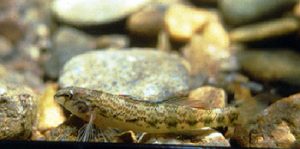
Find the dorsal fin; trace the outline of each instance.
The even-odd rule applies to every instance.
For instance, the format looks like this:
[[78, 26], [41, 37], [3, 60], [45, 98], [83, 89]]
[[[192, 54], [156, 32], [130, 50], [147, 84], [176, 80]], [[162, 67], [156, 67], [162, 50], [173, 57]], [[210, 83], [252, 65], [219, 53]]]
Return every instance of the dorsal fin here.
[[138, 98], [130, 95], [117, 95], [124, 98], [121, 98], [130, 102], [133, 102], [137, 104], [142, 102], [146, 103], [155, 104], [172, 104], [180, 106], [187, 106], [195, 108], [204, 109], [207, 107], [203, 107], [203, 103], [199, 100], [191, 100], [186, 96], [182, 96], [172, 97], [164, 101], [154, 102], [155, 101], [145, 100], [138, 100]]
[[208, 107], [204, 107], [203, 102], [200, 100], [192, 100], [190, 99], [186, 96], [180, 96], [182, 97], [177, 97], [168, 99], [168, 100], [163, 102], [163, 103], [172, 104], [178, 105], [181, 106], [187, 106], [200, 109], [205, 109]]

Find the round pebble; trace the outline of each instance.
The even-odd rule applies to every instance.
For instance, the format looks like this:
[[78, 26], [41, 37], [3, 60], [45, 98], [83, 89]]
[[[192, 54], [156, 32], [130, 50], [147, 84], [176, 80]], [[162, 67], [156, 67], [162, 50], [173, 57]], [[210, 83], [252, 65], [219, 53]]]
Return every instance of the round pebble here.
[[298, 0], [221, 0], [217, 1], [219, 2], [220, 9], [224, 18], [227, 22], [228, 23], [232, 25], [240, 25], [252, 23], [259, 20], [264, 20], [269, 17], [278, 16], [279, 16], [286, 10], [291, 6], [295, 4]]
[[48, 53], [52, 56], [44, 63], [44, 67], [46, 75], [51, 78], [58, 78], [59, 73], [62, 68], [67, 61], [76, 55], [81, 54], [95, 48], [96, 44], [93, 38], [90, 36], [74, 28], [66, 27], [62, 27], [58, 29], [58, 31], [54, 34], [53, 39], [54, 48]]
[[55, 0], [52, 4], [52, 11], [61, 21], [80, 26], [84, 26], [104, 24], [116, 21], [121, 19], [125, 17], [135, 11], [139, 9], [151, 0], [129, 0], [131, 1], [125, 0], [87, 0], [89, 1], [83, 0]]
[[59, 83], [61, 87], [74, 86], [84, 87], [92, 89], [101, 90], [114, 94], [121, 95], [130, 95], [140, 100], [146, 100], [155, 102], [165, 100], [171, 97], [186, 94], [188, 89], [189, 76], [182, 59], [175, 55], [172, 55], [152, 49], [143, 49], [134, 48], [130, 49], [101, 51], [95, 51], [80, 55], [73, 58], [65, 65], [63, 70], [59, 79]]
[[274, 50], [270, 51], [261, 49], [259, 50], [246, 50], [239, 52], [238, 57], [241, 68], [251, 76], [257, 79], [267, 82], [277, 81], [284, 82], [291, 84], [298, 85], [300, 84], [300, 78], [299, 80], [300, 70], [299, 68], [300, 64], [300, 54], [296, 52], [289, 50]]

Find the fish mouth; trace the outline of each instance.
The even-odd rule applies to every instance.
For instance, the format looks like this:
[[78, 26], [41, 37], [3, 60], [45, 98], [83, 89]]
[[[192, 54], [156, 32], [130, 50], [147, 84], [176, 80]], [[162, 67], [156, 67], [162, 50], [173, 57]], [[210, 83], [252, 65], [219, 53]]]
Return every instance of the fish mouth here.
[[66, 101], [64, 97], [59, 96], [55, 95], [54, 98], [56, 102], [62, 105], [64, 105]]

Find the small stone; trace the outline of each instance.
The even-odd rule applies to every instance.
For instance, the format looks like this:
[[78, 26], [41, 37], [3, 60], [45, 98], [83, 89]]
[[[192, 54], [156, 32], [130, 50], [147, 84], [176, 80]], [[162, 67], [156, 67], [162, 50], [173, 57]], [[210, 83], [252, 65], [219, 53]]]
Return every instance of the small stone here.
[[19, 41], [22, 37], [25, 31], [25, 27], [23, 23], [22, 23], [18, 17], [19, 16], [15, 13], [5, 12], [7, 13], [2, 13], [0, 16], [0, 35], [1, 35], [7, 38], [10, 42], [15, 43]]
[[221, 69], [224, 64], [229, 62], [232, 54], [231, 53], [226, 47], [226, 49], [219, 46], [215, 44], [210, 42], [209, 40], [204, 38], [202, 35], [196, 34], [192, 37], [192, 38], [189, 44], [185, 47], [183, 52], [185, 57], [187, 60], [191, 65], [191, 75], [194, 76], [198, 75], [200, 73], [210, 77], [215, 77], [217, 74]]
[[164, 21], [164, 17], [165, 11], [167, 8], [167, 6], [160, 4], [153, 4], [146, 7], [142, 10], [137, 12], [130, 16], [127, 22], [127, 27], [130, 32], [137, 35], [144, 36], [153, 37], [157, 36], [159, 32], [163, 29]]
[[0, 3], [0, 7], [1, 11], [3, 8], [4, 10], [14, 5], [16, 2], [15, 0], [1, 0]]
[[113, 94], [122, 95], [129, 95], [141, 100], [146, 100], [155, 102], [165, 100], [169, 98], [187, 93], [188, 87], [188, 73], [182, 62], [183, 60], [176, 55], [172, 55], [152, 49], [134, 48], [130, 49], [101, 51], [95, 51], [80, 55], [73, 58], [66, 64], [59, 78], [60, 87], [75, 86], [83, 87], [98, 90], [102, 90]]
[[34, 130], [33, 129], [32, 134], [30, 138], [30, 140], [36, 141], [35, 140], [39, 141], [43, 141], [46, 140], [44, 134], [43, 134], [39, 131]]
[[290, 34], [299, 30], [299, 24], [297, 19], [293, 18], [283, 18], [279, 19], [266, 22], [262, 22], [257, 24], [249, 25], [240, 27], [233, 30], [229, 32], [230, 39], [234, 42], [244, 42], [257, 41], [269, 38], [281, 36]]
[[251, 99], [252, 96], [250, 88], [244, 85], [247, 83], [233, 82], [229, 84], [228, 84], [227, 88], [229, 91], [230, 92], [234, 94], [234, 99], [236, 99], [238, 101], [246, 101], [247, 99]]
[[279, 16], [285, 11], [298, 2], [298, 0], [245, 0], [219, 0], [219, 6], [225, 20], [230, 24], [235, 25], [239, 25], [246, 24], [261, 20], [275, 16]]
[[37, 100], [33, 92], [30, 88], [24, 86], [18, 85], [9, 84], [1, 82], [0, 85], [1, 90], [0, 101], [0, 140], [7, 139], [27, 139], [31, 134], [32, 128], [36, 122], [37, 108]]
[[205, 26], [205, 25], [209, 20], [211, 13], [206, 10], [197, 8], [189, 7], [190, 6], [181, 5], [175, 4], [177, 5], [171, 5], [166, 12], [165, 17], [165, 25], [167, 30], [172, 38], [176, 40], [182, 41], [186, 41], [190, 38], [191, 38], [193, 34], [197, 32], [202, 30]]
[[233, 138], [239, 142], [242, 146], [249, 147], [277, 148], [288, 148], [292, 145], [297, 141], [299, 141], [300, 135], [300, 95], [299, 93], [282, 99], [274, 103], [266, 109], [261, 112], [256, 119], [245, 125], [242, 125], [236, 128], [235, 134]]
[[189, 94], [188, 99], [191, 100], [195, 100], [199, 101], [199, 104], [201, 108], [205, 109], [224, 108], [226, 104], [226, 94], [224, 90], [220, 88], [217, 88], [209, 86], [204, 86], [191, 91]]
[[215, 132], [211, 133], [203, 138], [201, 142], [202, 142], [201, 145], [206, 146], [215, 146], [230, 147], [230, 144], [228, 140], [224, 137], [222, 133], [218, 132]]
[[188, 1], [184, 0], [152, 0], [153, 3], [165, 5], [182, 4], [190, 4]]
[[41, 95], [38, 106], [38, 130], [42, 131], [56, 127], [65, 121], [65, 119], [66, 119], [64, 115], [63, 110], [54, 100], [54, 98], [53, 98], [56, 92], [57, 88], [58, 87], [54, 84], [47, 84], [44, 93]]
[[239, 51], [241, 52], [238, 55], [239, 62], [241, 66], [242, 70], [243, 70], [253, 77], [260, 80], [269, 82], [272, 81], [279, 81], [288, 83], [293, 84], [295, 85], [300, 84], [300, 78], [299, 80], [300, 72], [300, 68], [299, 70], [300, 62], [300, 54], [297, 53], [292, 51], [286, 50], [250, 50]]
[[45, 71], [47, 76], [51, 78], [57, 78], [59, 74], [60, 71], [65, 63], [74, 56], [91, 50], [96, 47], [96, 44], [93, 38], [84, 33], [77, 30], [73, 28], [66, 27], [62, 27], [58, 29], [53, 38], [54, 50], [53, 48], [50, 52], [51, 57], [46, 61], [44, 65]]
[[11, 42], [4, 37], [2, 36], [0, 36], [0, 58], [3, 58], [11, 54], [12, 52], [13, 51]]
[[175, 144], [182, 145], [211, 146], [216, 146], [229, 147], [230, 145], [229, 141], [222, 135], [222, 133], [216, 131], [208, 127], [206, 127], [194, 132], [193, 132], [189, 134], [182, 135], [178, 134], [147, 134], [142, 138], [140, 143], [153, 144]]
[[82, 0], [55, 0], [52, 4], [52, 10], [55, 15], [62, 21], [68, 23], [79, 26], [89, 26], [110, 23], [124, 18], [142, 7], [147, 4], [151, 0], [132, 0], [128, 1], [124, 0], [88, 0], [90, 1]]
[[229, 48], [230, 44], [230, 41], [229, 36], [227, 32], [221, 23], [219, 17], [218, 19], [217, 15], [212, 15], [210, 20], [207, 24], [203, 30], [203, 38], [204, 38], [212, 44], [219, 47], [224, 49]]
[[128, 37], [125, 35], [113, 34], [111, 35], [103, 35], [99, 37], [98, 36], [95, 40], [96, 44], [96, 48], [100, 49], [105, 48], [109, 48], [116, 49], [125, 48], [129, 46], [129, 42], [130, 42]]
[[293, 14], [297, 17], [300, 18], [300, 2], [298, 2], [294, 8], [293, 10]]
[[296, 139], [294, 135], [292, 134], [290, 129], [287, 123], [283, 121], [279, 124], [271, 131], [271, 135], [274, 140], [276, 140], [278, 146], [283, 147], [289, 147], [290, 145], [291, 144], [296, 141]]
[[161, 31], [158, 35], [156, 48], [161, 51], [169, 53], [173, 52], [172, 51], [172, 47], [171, 42], [169, 36], [165, 31]]

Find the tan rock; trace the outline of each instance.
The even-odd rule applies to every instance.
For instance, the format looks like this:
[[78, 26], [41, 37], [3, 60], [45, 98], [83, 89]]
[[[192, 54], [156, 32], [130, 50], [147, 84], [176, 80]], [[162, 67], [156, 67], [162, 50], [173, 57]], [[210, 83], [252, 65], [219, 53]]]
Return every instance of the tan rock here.
[[229, 48], [230, 42], [229, 36], [227, 32], [224, 28], [219, 19], [217, 16], [218, 15], [213, 15], [210, 20], [203, 30], [203, 38], [204, 38], [212, 44], [219, 47], [224, 49]]
[[9, 40], [13, 43], [15, 43], [19, 41], [22, 37], [23, 36], [25, 31], [25, 27], [23, 23], [20, 20], [18, 14], [14, 13], [8, 13], [10, 12], [1, 14], [0, 19], [0, 34], [7, 38]]
[[65, 121], [66, 118], [65, 117], [62, 109], [54, 100], [54, 94], [56, 93], [57, 85], [53, 84], [48, 84], [45, 90], [45, 91], [41, 97], [39, 102], [38, 117], [38, 130], [42, 130], [41, 131], [56, 127]]
[[215, 130], [208, 127], [204, 127], [199, 130], [185, 135], [175, 134], [147, 134], [141, 139], [140, 143], [153, 144], [177, 144], [192, 145], [211, 146], [221, 146], [226, 147], [230, 146], [230, 144], [228, 140], [221, 134], [223, 133], [218, 132]]
[[293, 11], [294, 15], [298, 17], [299, 19], [300, 15], [300, 0], [295, 6]]
[[116, 49], [125, 48], [129, 46], [129, 38], [127, 36], [118, 34], [113, 34], [111, 35], [103, 35], [99, 37], [98, 36], [95, 40], [96, 44], [96, 48], [100, 48], [98, 49], [105, 48], [111, 48]]
[[157, 44], [156, 46], [158, 50], [166, 52], [171, 52], [172, 48], [172, 45], [171, 44], [169, 35], [164, 31], [161, 31], [158, 35]]
[[296, 141], [296, 139], [294, 135], [292, 133], [288, 125], [285, 121], [283, 121], [275, 127], [271, 132], [271, 136], [276, 140], [277, 145], [283, 147], [287, 147], [291, 146], [288, 144], [291, 144]]
[[191, 66], [191, 75], [196, 75], [200, 73], [210, 76], [214, 77], [221, 69], [221, 66], [230, 59], [231, 55], [231, 51], [228, 50], [230, 49], [225, 48], [221, 48], [221, 47], [217, 45], [212, 43], [200, 35], [196, 33], [192, 38], [189, 44], [185, 47], [183, 52], [185, 57], [190, 64]]
[[179, 5], [175, 4], [177, 5], [172, 5], [167, 11], [165, 15], [165, 26], [171, 37], [175, 39], [176, 40], [182, 41], [186, 41], [190, 38], [191, 38], [193, 34], [199, 31], [203, 30], [203, 29], [208, 22], [211, 14], [207, 10], [196, 8], [191, 7], [183, 5]]
[[246, 124], [236, 127], [235, 134], [233, 138], [239, 142], [242, 146], [249, 147], [255, 147], [278, 148], [288, 148], [292, 146], [295, 142], [299, 142], [300, 132], [300, 93], [282, 99], [274, 103], [264, 110], [253, 120]]
[[276, 37], [286, 35], [290, 33], [296, 32], [299, 28], [299, 24], [296, 18], [281, 18], [280, 19], [264, 22], [257, 24], [249, 25], [240, 27], [233, 30], [229, 32], [229, 34], [231, 41], [236, 42], [244, 42], [257, 41], [273, 37]]
[[2, 36], [0, 36], [0, 57], [8, 56], [13, 51], [11, 42], [4, 37]]
[[154, 4], [146, 7], [140, 11], [137, 12], [130, 16], [130, 17], [127, 22], [127, 27], [130, 32], [137, 35], [144, 36], [149, 36], [147, 37], [155, 36], [163, 29], [164, 19], [165, 10], [167, 9], [167, 6], [159, 4]]
[[191, 100], [195, 100], [199, 101], [199, 105], [202, 106], [200, 107], [206, 109], [221, 108], [225, 107], [226, 103], [226, 94], [224, 90], [220, 88], [217, 88], [209, 86], [205, 86], [196, 89], [190, 92], [188, 99]]
[[228, 140], [224, 137], [222, 133], [216, 131], [214, 132], [213, 132], [203, 138], [201, 142], [202, 142], [201, 145], [206, 146], [217, 146], [230, 147], [230, 144]]
[[180, 4], [189, 4], [189, 2], [185, 0], [152, 0], [153, 3], [157, 3], [165, 5]]

